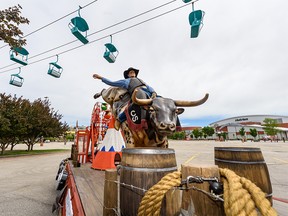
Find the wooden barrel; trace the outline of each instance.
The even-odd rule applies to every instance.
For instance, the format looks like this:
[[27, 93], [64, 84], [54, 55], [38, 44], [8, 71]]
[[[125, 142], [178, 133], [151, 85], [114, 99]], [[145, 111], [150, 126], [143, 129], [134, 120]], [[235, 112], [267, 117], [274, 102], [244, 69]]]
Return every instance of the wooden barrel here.
[[[173, 149], [153, 148], [127, 148], [122, 150], [122, 157], [120, 175], [120, 182], [127, 185], [120, 184], [120, 204], [121, 214], [127, 216], [133, 216], [137, 215], [139, 205], [145, 193], [142, 189], [149, 190], [154, 184], [158, 183], [161, 178], [167, 174], [177, 170], [177, 166], [175, 156], [175, 152]], [[169, 211], [180, 211], [180, 195], [179, 199], [173, 200], [174, 206], [167, 207], [165, 202], [162, 203], [161, 215], [174, 215], [173, 213], [169, 213]], [[175, 208], [176, 205], [179, 205], [179, 209]]]
[[258, 186], [267, 196], [268, 200], [272, 203], [272, 187], [270, 179], [269, 172], [260, 148], [232, 147], [215, 147], [214, 152], [215, 150], [215, 164], [222, 168], [227, 168], [233, 171], [238, 175], [246, 178], [250, 180]]

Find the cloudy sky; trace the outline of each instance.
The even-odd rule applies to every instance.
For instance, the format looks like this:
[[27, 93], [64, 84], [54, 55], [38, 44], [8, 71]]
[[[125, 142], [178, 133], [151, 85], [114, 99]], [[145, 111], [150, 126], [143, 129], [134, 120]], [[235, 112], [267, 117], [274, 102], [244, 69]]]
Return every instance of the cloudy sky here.
[[[284, 0], [256, 0], [252, 1], [244, 0], [238, 1], [224, 0], [212, 1], [198, 0], [193, 7], [205, 11], [204, 24], [198, 38], [190, 38], [190, 28], [188, 17], [192, 10], [192, 5], [185, 6], [184, 1], [154, 0], [99, 0], [82, 9], [80, 13], [89, 25], [89, 44], [83, 46], [70, 32], [68, 22], [79, 13], [68, 14], [88, 4], [94, 0], [53, 0], [47, 1], [25, 0], [1, 0], [0, 8], [4, 9], [19, 3], [23, 7], [22, 14], [30, 20], [30, 25], [20, 27], [26, 35], [66, 15], [66, 17], [26, 37], [28, 43], [25, 47], [29, 52], [29, 65], [21, 68], [21, 76], [25, 78], [22, 88], [9, 85], [10, 74], [18, 73], [20, 65], [9, 60], [9, 47], [0, 40], [0, 92], [24, 97], [32, 101], [38, 98], [48, 97], [53, 107], [63, 115], [63, 120], [73, 126], [78, 119], [80, 125], [89, 125], [92, 109], [95, 102], [92, 95], [108, 87], [100, 81], [92, 78], [93, 73], [98, 73], [112, 80], [122, 79], [124, 70], [131, 66], [140, 69], [139, 77], [154, 88], [160, 96], [182, 100], [198, 100], [208, 93], [211, 95], [206, 103], [198, 107], [186, 108], [180, 119], [183, 126], [205, 126], [215, 121], [236, 116], [260, 114], [287, 115], [288, 105], [287, 97], [288, 93], [288, 21], [287, 14], [288, 2]], [[102, 57], [105, 50], [104, 44], [109, 42], [112, 34], [113, 43], [120, 52], [115, 63], [109, 63]], [[48, 63], [56, 60], [56, 54], [60, 54], [58, 64], [65, 68], [59, 79], [47, 75]], [[136, 16], [162, 5], [166, 5], [141, 16]], [[128, 21], [114, 25], [135, 16], [137, 17]]]

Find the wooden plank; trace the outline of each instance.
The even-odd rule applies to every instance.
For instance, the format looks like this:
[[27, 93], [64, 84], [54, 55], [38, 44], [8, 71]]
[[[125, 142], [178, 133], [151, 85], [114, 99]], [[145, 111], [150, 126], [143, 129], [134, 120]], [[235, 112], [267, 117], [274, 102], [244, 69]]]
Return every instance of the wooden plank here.
[[[215, 216], [220, 216], [225, 215], [224, 212], [223, 203], [219, 201], [215, 201], [211, 199], [206, 195], [201, 192], [193, 190], [186, 190], [188, 191], [183, 191], [182, 204], [183, 209], [187, 210], [190, 204], [193, 204], [195, 211], [195, 215], [204, 216], [212, 215]], [[183, 163], [181, 167], [182, 173], [182, 179], [185, 180], [189, 176], [197, 176], [209, 178], [210, 177], [215, 177], [219, 178], [220, 176], [218, 166], [212, 165], [205, 165], [197, 166], [183, 165]], [[201, 184], [193, 183], [188, 185], [192, 186], [205, 191], [209, 192], [209, 182], [205, 182]]]
[[118, 199], [117, 201], [118, 195], [118, 185], [114, 182], [117, 181], [117, 170], [115, 169], [109, 169], [105, 171], [105, 178], [104, 195], [104, 199], [103, 216], [115, 216], [116, 214], [115, 209], [117, 212], [117, 207]]
[[91, 164], [89, 163], [85, 163], [87, 164], [82, 164], [81, 167], [77, 168], [73, 168], [73, 173], [76, 184], [85, 214], [87, 216], [103, 215], [103, 205], [104, 189], [104, 185], [105, 173], [106, 172], [97, 170], [91, 169]]

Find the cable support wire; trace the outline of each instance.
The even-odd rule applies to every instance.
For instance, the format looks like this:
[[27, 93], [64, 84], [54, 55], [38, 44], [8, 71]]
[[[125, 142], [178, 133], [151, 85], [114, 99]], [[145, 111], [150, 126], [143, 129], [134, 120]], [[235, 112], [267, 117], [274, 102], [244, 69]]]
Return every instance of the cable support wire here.
[[213, 193], [209, 192], [206, 191], [201, 189], [194, 186], [190, 186], [192, 187], [177, 187], [174, 189], [183, 190], [195, 190], [200, 192], [210, 197], [214, 200], [218, 200], [219, 201], [224, 202], [224, 199], [220, 197], [224, 195], [217, 195]]
[[[24, 38], [29, 36], [49, 26], [69, 16], [78, 11], [80, 9], [76, 9], [78, 10], [75, 10], [55, 20], [50, 23], [47, 24], [33, 31], [22, 37], [20, 38]], [[80, 6], [81, 10], [82, 9], [96, 2], [97, 1], [99, 0], [95, 0], [83, 6]], [[9, 45], [7, 44], [1, 47], [0, 48], [1, 49]]]
[[[96, 42], [104, 39], [111, 36], [111, 35], [115, 35], [130, 29], [145, 23], [155, 19], [163, 16], [170, 13], [183, 8], [193, 3], [189, 3], [170, 10], [155, 16], [140, 22], [127, 27], [110, 34], [107, 35], [96, 39], [91, 41], [87, 44], [83, 44], [69, 49], [59, 53], [57, 55], [60, 55], [74, 50], [86, 45], [86, 46]], [[40, 62], [53, 57], [56, 55], [54, 53], [53, 55], [44, 58], [30, 63], [26, 66], [39, 62]], [[73, 41], [55, 48], [54, 48], [49, 51], [55, 50], [61, 47], [62, 47], [79, 40], [74, 40], [76, 41]], [[15, 68], [10, 69], [6, 70], [0, 72], [0, 74], [3, 73], [10, 71], [15, 70]], [[16, 64], [18, 63], [16, 63], [0, 68], [0, 70], [11, 66]], [[40, 54], [38, 54], [34, 56], [29, 58], [29, 59], [34, 58], [40, 56]], [[41, 55], [42, 55], [47, 52], [42, 52]], [[20, 67], [16, 67], [16, 70], [18, 68]], [[98, 33], [100, 31], [99, 29]], [[113, 27], [116, 25], [112, 26]], [[96, 32], [92, 33], [93, 34]], [[174, 1], [176, 0], [172, 0]]]
[[[173, 0], [169, 2], [156, 7], [141, 13], [125, 20], [119, 22], [97, 31], [89, 34], [86, 36], [88, 37], [92, 35], [96, 34], [109, 29], [116, 26], [131, 20], [136, 18], [153, 11], [165, 6], [172, 3], [176, 1], [177, 0]], [[59, 46], [35, 55], [36, 56], [32, 56], [28, 59], [32, 59], [34, 58], [42, 55], [48, 53], [46, 52], [50, 52], [66, 46], [78, 41], [77, 39], [76, 39], [72, 41]], [[5, 66], [1, 68], [0, 69], [0, 70], [14, 65], [18, 63], [12, 63], [12, 64]], [[66, 17], [77, 11], [78, 10], [76, 10], [63, 17], [63, 18]], [[58, 19], [58, 20], [62, 19], [62, 18]], [[86, 7], [87, 5], [83, 6]], [[1, 71], [0, 73], [2, 73]]]
[[116, 184], [131, 188], [132, 191], [135, 189], [140, 191], [143, 192], [143, 196], [145, 193], [146, 192], [149, 190], [142, 188], [136, 187], [136, 186], [124, 183], [122, 183], [118, 181], [106, 180], [105, 178], [105, 181], [110, 182], [116, 183]]
[[[206, 191], [201, 189], [194, 186], [188, 187], [173, 187], [173, 190], [196, 190], [203, 193], [204, 194], [210, 197], [214, 200], [218, 200], [224, 202], [223, 198], [220, 197], [224, 195], [217, 195], [213, 193], [209, 192]], [[111, 182], [127, 187], [131, 188], [132, 191], [134, 191], [134, 189], [141, 191], [144, 193], [143, 196], [148, 190], [146, 189], [137, 187], [133, 185], [128, 184], [119, 182], [119, 181], [106, 180], [104, 181]]]
[[[88, 37], [92, 35], [96, 34], [109, 29], [116, 26], [131, 20], [141, 16], [148, 13], [165, 6], [172, 3], [176, 1], [177, 0], [174, 0], [167, 3], [161, 5], [154, 8], [141, 13], [125, 20], [124, 20], [112, 25], [97, 31], [89, 34], [86, 36]], [[72, 41], [59, 46], [45, 51], [30, 57], [28, 58], [31, 59], [32, 59], [39, 56], [66, 46], [78, 41], [77, 39], [76, 39]], [[18, 63], [12, 63], [12, 64], [5, 66], [1, 68], [0, 69], [0, 70], [14, 65]], [[1, 71], [0, 73], [2, 73]]]

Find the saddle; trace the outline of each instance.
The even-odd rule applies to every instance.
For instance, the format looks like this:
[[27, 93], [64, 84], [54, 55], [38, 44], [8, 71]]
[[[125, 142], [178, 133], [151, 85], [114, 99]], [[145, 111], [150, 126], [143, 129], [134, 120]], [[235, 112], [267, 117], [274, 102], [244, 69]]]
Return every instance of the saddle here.
[[141, 130], [142, 129], [146, 129], [148, 128], [147, 121], [148, 116], [147, 115], [147, 111], [138, 105], [135, 104], [131, 102], [130, 101], [128, 105], [125, 109], [125, 112], [129, 128], [135, 131]]

